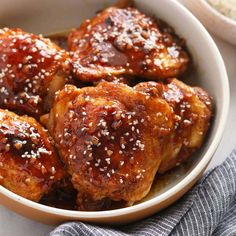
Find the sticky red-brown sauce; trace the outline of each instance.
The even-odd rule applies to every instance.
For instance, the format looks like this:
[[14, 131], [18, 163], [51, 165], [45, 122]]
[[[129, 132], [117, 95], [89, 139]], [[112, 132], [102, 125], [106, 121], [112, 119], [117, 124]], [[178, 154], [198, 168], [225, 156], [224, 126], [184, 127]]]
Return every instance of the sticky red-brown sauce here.
[[141, 76], [147, 78], [153, 78], [154, 80], [177, 76], [186, 70], [189, 59], [188, 55], [182, 49], [181, 41], [174, 33], [171, 28], [166, 26], [162, 29], [157, 21], [141, 13], [137, 10], [132, 8], [122, 9], [112, 7], [103, 11], [93, 18], [89, 20], [84, 21], [78, 29], [72, 30], [68, 38], [68, 48], [72, 51], [73, 71], [81, 80], [88, 81], [96, 81], [110, 73], [121, 74], [126, 74], [134, 76]]
[[[76, 202], [78, 192], [75, 190], [71, 184], [65, 188], [66, 187], [55, 187], [55, 189], [41, 199], [40, 203], [50, 206], [63, 209], [72, 210], [77, 210], [78, 208]], [[182, 165], [175, 168], [163, 175], [157, 174], [154, 181], [152, 188], [149, 194], [141, 201], [144, 201], [155, 195], [168, 185], [171, 181], [175, 180], [188, 171], [190, 167], [190, 162], [187, 162]], [[106, 200], [99, 202], [102, 206], [101, 210], [106, 210], [117, 209], [127, 207], [127, 203], [123, 201], [118, 201], [116, 202], [109, 199], [104, 199]], [[54, 35], [50, 36], [50, 39], [61, 47], [67, 50], [67, 36], [62, 34], [63, 35]]]
[[20, 170], [27, 172], [32, 176], [38, 179], [40, 183], [44, 184], [48, 184], [51, 180], [58, 179], [65, 174], [60, 162], [58, 161], [56, 153], [48, 138], [47, 134], [43, 128], [34, 121], [36, 123], [32, 124], [33, 120], [27, 117], [19, 117], [12, 112], [4, 111], [0, 110], [0, 117], [1, 121], [0, 128], [0, 151], [4, 154], [0, 156], [0, 161], [8, 163], [12, 158], [13, 155], [15, 161], [19, 167], [19, 171]]
[[47, 93], [47, 89], [54, 75], [62, 66], [66, 68], [65, 63], [68, 58], [66, 53], [58, 48], [48, 40], [38, 36], [24, 32], [19, 29], [10, 29], [6, 28], [0, 31], [0, 107], [16, 111], [21, 114], [29, 114], [33, 116], [38, 116], [43, 114], [43, 101]]

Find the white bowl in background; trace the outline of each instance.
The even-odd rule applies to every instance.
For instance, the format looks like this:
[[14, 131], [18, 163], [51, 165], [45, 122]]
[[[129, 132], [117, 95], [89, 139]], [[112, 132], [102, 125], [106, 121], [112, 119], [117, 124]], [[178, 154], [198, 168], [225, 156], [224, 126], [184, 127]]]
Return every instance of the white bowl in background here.
[[236, 20], [227, 17], [219, 12], [206, 1], [208, 0], [180, 0], [180, 2], [184, 4], [203, 24], [208, 30], [216, 35], [221, 38], [232, 44], [236, 45]]
[[[96, 212], [88, 212], [65, 210], [50, 207], [33, 202], [23, 198], [15, 194], [0, 186], [0, 204], [1, 204], [29, 218], [49, 224], [54, 224], [74, 220], [79, 220], [107, 224], [121, 224], [131, 222], [148, 216], [168, 206], [178, 199], [187, 191], [191, 188], [205, 170], [218, 146], [224, 130], [229, 106], [229, 88], [227, 75], [224, 63], [218, 49], [211, 37], [202, 25], [188, 10], [175, 0], [170, 0], [166, 1], [160, 0], [135, 0], [136, 4], [139, 9], [152, 16], [153, 15], [167, 22], [176, 30], [177, 34], [186, 39], [187, 45], [192, 56], [195, 70], [193, 71], [188, 83], [203, 87], [213, 97], [215, 105], [215, 113], [210, 132], [204, 146], [196, 154], [191, 165], [184, 174], [174, 179], [160, 191], [155, 193], [143, 202], [133, 206], [119, 209]], [[16, 1], [12, 6], [7, 8], [7, 2], [1, 5], [1, 11], [4, 11], [4, 5], [9, 12], [4, 14], [0, 14], [0, 22], [4, 22], [4, 26], [17, 27], [22, 27], [24, 30], [43, 33], [53, 31], [63, 30], [80, 24], [82, 20], [92, 15], [103, 7], [113, 3], [115, 1], [77, 0], [70, 0], [66, 1], [62, 0], [46, 0], [38, 1], [24, 0], [25, 5], [24, 7]]]

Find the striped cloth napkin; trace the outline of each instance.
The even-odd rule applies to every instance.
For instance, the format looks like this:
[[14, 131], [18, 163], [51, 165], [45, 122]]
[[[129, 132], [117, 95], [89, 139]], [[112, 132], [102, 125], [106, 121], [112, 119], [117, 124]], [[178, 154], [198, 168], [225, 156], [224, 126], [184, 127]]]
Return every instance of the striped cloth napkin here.
[[207, 172], [201, 180], [196, 184], [194, 188], [190, 191], [181, 199], [173, 205], [151, 217], [133, 224], [117, 228], [113, 227], [98, 226], [80, 222], [76, 222], [66, 223], [58, 227], [48, 235], [53, 236], [126, 236], [155, 236], [160, 235], [203, 236], [213, 235], [214, 236], [231, 236], [236, 235], [236, 150], [233, 151], [223, 164]]

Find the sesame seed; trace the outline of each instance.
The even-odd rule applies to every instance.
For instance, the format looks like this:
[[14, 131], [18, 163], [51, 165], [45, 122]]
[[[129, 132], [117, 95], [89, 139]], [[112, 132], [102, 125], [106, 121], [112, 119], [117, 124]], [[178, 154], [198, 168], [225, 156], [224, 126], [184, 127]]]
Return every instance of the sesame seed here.
[[30, 178], [26, 178], [25, 181], [25, 183], [28, 183], [32, 180]]
[[141, 178], [141, 174], [138, 174], [136, 177], [136, 179], [140, 179]]
[[99, 141], [99, 140], [96, 136], [92, 136], [92, 141], [93, 145], [98, 145]]
[[5, 149], [7, 151], [11, 150], [10, 149], [10, 144], [6, 144]]
[[51, 173], [54, 174], [56, 173], [56, 171], [55, 167], [51, 167]]
[[110, 157], [113, 153], [113, 151], [111, 150], [107, 150], [108, 157], [109, 155]]
[[42, 164], [41, 169], [42, 174], [46, 174], [47, 172], [46, 168], [45, 168]]
[[106, 161], [109, 166], [111, 162], [109, 161], [112, 159], [108, 158], [105, 158], [105, 162]]

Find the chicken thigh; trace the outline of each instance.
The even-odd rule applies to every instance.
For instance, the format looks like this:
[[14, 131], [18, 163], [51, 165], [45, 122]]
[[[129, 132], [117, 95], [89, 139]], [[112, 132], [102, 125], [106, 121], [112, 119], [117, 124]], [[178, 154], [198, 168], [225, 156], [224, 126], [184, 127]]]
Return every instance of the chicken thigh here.
[[181, 75], [186, 70], [189, 60], [188, 54], [183, 48], [183, 40], [179, 39], [170, 28], [165, 24], [158, 23], [151, 18], [140, 12], [134, 8], [126, 8], [122, 9], [117, 7], [110, 7], [101, 12], [91, 19], [84, 22], [79, 28], [72, 31], [68, 38], [68, 48], [72, 53], [73, 71], [79, 80], [90, 82], [95, 82], [101, 79], [114, 78], [124, 75], [144, 77], [148, 79], [157, 80]]
[[[67, 167], [68, 172], [72, 175], [72, 182], [74, 186], [79, 192], [77, 204], [80, 210], [88, 210], [87, 205], [90, 206], [89, 210], [98, 210], [95, 203], [107, 198], [116, 201], [124, 200], [129, 204], [140, 200], [149, 192], [156, 173], [163, 158], [165, 148], [163, 147], [168, 143], [166, 140], [173, 129], [173, 112], [171, 108], [164, 99], [153, 98], [135, 90], [125, 84], [117, 83], [102, 82], [96, 87], [88, 87], [79, 89], [71, 85], [66, 85], [64, 89], [57, 94], [54, 104], [47, 121], [47, 126], [56, 143], [62, 158]], [[86, 205], [87, 200], [91, 202]]]
[[11, 29], [5, 28], [0, 30], [0, 107], [16, 111], [21, 114], [25, 114], [26, 113], [38, 117], [44, 113], [48, 112], [56, 91], [62, 88], [66, 82], [70, 72], [70, 61], [68, 53], [61, 49], [49, 40], [39, 36], [23, 32], [21, 29]]
[[35, 119], [25, 116], [19, 116], [9, 111], [0, 109], [0, 184], [15, 193], [30, 200], [38, 202], [45, 193], [48, 193], [51, 189], [53, 184], [60, 180], [65, 176], [65, 172], [56, 152], [46, 131]]
[[191, 87], [176, 79], [168, 79], [169, 84], [164, 84], [153, 82], [147, 82], [138, 84], [134, 89], [154, 97], [163, 98], [171, 107], [175, 113], [174, 130], [166, 147], [165, 153], [158, 171], [159, 173], [163, 173], [188, 159], [195, 151], [201, 147], [208, 130], [212, 113], [212, 102], [210, 96], [202, 89], [198, 87]]

